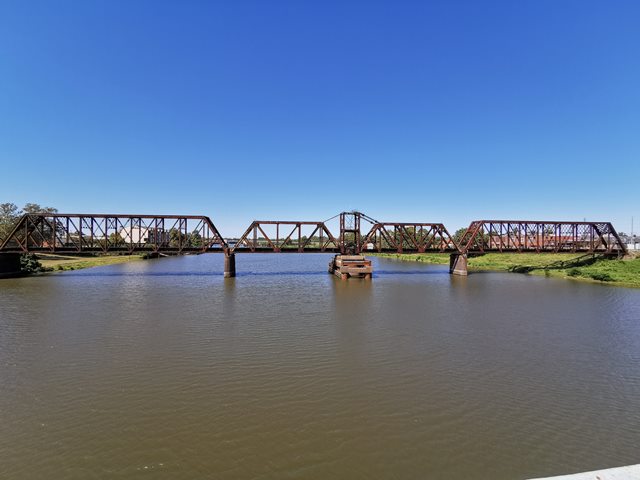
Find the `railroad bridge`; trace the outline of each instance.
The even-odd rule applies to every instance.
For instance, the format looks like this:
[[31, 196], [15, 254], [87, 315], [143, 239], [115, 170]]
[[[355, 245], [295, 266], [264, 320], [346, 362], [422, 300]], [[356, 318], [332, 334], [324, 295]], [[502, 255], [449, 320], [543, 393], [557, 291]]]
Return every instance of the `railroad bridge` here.
[[0, 256], [15, 258], [18, 253], [64, 253], [71, 254], [120, 252], [130, 254], [141, 252], [156, 254], [217, 253], [225, 254], [225, 277], [235, 277], [235, 253], [333, 253], [344, 256], [371, 253], [450, 253], [450, 270], [452, 274], [467, 275], [467, 257], [491, 252], [568, 253], [600, 254], [610, 256], [623, 256], [627, 249], [610, 222], [535, 221], [515, 220], [478, 220], [471, 223], [462, 236], [454, 238], [442, 223], [406, 222], [380, 222], [360, 212], [343, 212], [325, 221], [254, 220], [240, 237], [232, 241], [225, 238], [208, 216], [180, 215], [86, 214], [42, 213], [24, 214], [5, 238], [0, 240]]

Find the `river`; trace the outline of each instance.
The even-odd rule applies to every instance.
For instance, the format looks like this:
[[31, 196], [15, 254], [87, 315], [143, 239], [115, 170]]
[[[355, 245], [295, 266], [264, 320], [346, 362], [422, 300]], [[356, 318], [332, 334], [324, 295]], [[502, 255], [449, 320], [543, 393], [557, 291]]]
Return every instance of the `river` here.
[[445, 267], [374, 258], [375, 279], [342, 281], [326, 273], [328, 255], [261, 254], [237, 256], [238, 278], [223, 279], [221, 255], [189, 256], [123, 264], [45, 276], [0, 281], [0, 479], [102, 479], [106, 478], [227, 479], [516, 479], [589, 470], [640, 462], [640, 291], [518, 274], [476, 273], [466, 278], [449, 276]]

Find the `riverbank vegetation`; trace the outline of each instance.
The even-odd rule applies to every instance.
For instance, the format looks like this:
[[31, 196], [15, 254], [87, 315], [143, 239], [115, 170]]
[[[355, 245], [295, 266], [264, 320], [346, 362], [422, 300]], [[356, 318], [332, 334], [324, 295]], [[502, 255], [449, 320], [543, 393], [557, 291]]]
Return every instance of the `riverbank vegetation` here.
[[[481, 271], [485, 270], [514, 272], [563, 278], [568, 278], [640, 288], [640, 256], [633, 254], [624, 259], [609, 259], [601, 257], [581, 254], [573, 255], [565, 254], [490, 253], [480, 256], [470, 257], [468, 263], [469, 271]], [[414, 261], [433, 264], [449, 264], [449, 254], [424, 253], [400, 255], [394, 254], [375, 254], [376, 256], [406, 261]]]
[[38, 254], [34, 256], [40, 265], [39, 272], [50, 272], [72, 270], [82, 269], [86, 268], [138, 261], [143, 259], [143, 255], [98, 255], [76, 256], [57, 254]]

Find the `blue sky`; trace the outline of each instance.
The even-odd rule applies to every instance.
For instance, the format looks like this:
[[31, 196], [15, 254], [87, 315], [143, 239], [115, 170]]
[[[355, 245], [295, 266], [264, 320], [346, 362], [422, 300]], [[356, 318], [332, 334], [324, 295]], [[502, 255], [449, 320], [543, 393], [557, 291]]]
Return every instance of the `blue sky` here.
[[613, 220], [619, 230], [628, 231], [632, 214], [640, 227], [640, 1], [387, 1], [201, 1], [170, 2], [154, 1], [24, 2], [0, 1], [0, 202], [36, 202], [70, 212], [208, 214], [226, 235], [237, 234], [254, 219], [325, 219], [342, 210], [359, 209], [380, 220], [442, 221], [453, 230], [479, 218]]

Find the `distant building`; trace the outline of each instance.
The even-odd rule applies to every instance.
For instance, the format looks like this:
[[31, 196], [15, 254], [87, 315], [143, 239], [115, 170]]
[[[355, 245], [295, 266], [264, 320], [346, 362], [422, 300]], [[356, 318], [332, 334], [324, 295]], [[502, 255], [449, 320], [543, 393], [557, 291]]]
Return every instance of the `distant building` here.
[[630, 250], [640, 250], [640, 236], [634, 235], [628, 235], [624, 233], [620, 234], [621, 241], [625, 244], [627, 249]]
[[140, 245], [149, 244], [165, 246], [168, 246], [170, 241], [170, 236], [169, 232], [159, 229], [144, 227], [125, 227], [118, 232], [123, 241], [128, 244], [136, 244]]
[[224, 240], [230, 248], [231, 248], [235, 247], [239, 240], [238, 238], [224, 238]]
[[508, 248], [514, 248], [517, 246], [526, 246], [529, 248], [556, 248], [567, 249], [575, 247], [583, 247], [588, 245], [588, 241], [586, 238], [580, 239], [576, 239], [572, 236], [564, 235], [549, 235], [545, 234], [540, 236], [510, 235], [492, 235], [489, 239], [489, 248], [493, 249]]

